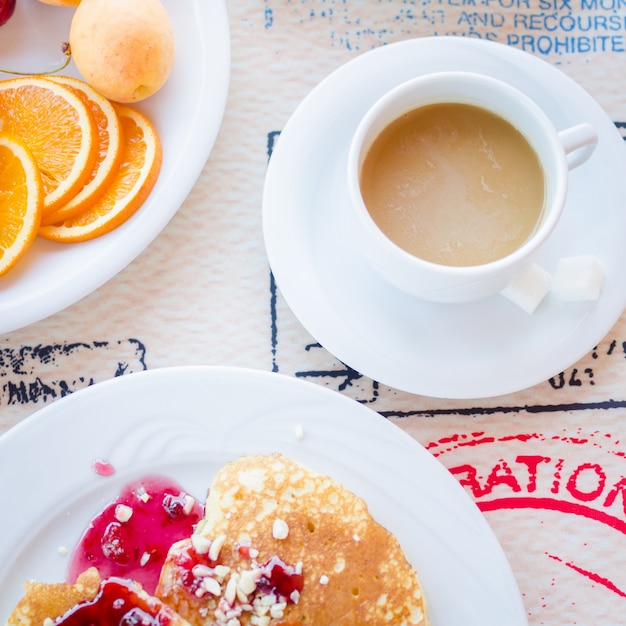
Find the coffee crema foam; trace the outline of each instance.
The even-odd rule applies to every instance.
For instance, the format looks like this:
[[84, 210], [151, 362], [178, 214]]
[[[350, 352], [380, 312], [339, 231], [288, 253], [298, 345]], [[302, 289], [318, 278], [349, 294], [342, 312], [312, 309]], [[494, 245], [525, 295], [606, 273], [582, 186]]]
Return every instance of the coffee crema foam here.
[[545, 195], [545, 177], [537, 155], [522, 134], [509, 122], [480, 107], [461, 103], [441, 103], [421, 107], [405, 114], [387, 126], [375, 140], [365, 157], [360, 176], [361, 191], [370, 215], [387, 237], [411, 254], [431, 262], [452, 266], [470, 266], [488, 263], [507, 256], [521, 246], [535, 231], [541, 219]]

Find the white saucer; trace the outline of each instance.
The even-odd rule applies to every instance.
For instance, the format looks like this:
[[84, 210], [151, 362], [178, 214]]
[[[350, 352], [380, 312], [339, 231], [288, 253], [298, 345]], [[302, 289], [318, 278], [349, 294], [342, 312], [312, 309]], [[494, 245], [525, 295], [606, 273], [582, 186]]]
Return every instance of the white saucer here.
[[[332, 73], [307, 96], [288, 121], [270, 159], [263, 196], [263, 227], [268, 258], [280, 291], [300, 322], [322, 345], [344, 363], [380, 383], [412, 393], [447, 398], [480, 398], [514, 392], [547, 380], [582, 358], [608, 333], [626, 307], [626, 290], [623, 285], [626, 257], [623, 235], [626, 230], [626, 147], [614, 124], [591, 96], [565, 74], [540, 59], [501, 44], [457, 37], [435, 37], [402, 41], [363, 54]], [[431, 304], [408, 296], [385, 283], [372, 271], [350, 236], [345, 170], [348, 145], [356, 125], [369, 106], [389, 88], [418, 74], [449, 69], [477, 71], [504, 79], [538, 101], [559, 130], [584, 120], [594, 123], [600, 136], [596, 153], [589, 162], [572, 172], [569, 197], [563, 218], [537, 262], [552, 274], [560, 257], [587, 254], [596, 256], [605, 268], [605, 284], [598, 302], [564, 303], [549, 294], [534, 314], [530, 316], [499, 295], [477, 303], [458, 305]]]

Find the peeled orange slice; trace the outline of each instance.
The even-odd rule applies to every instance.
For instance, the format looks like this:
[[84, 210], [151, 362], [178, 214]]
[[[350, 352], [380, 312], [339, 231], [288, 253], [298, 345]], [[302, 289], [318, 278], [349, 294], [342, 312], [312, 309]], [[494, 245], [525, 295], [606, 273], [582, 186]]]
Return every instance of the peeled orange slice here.
[[95, 163], [88, 181], [80, 191], [66, 204], [43, 218], [42, 225], [57, 224], [82, 212], [92, 204], [102, 195], [113, 179], [121, 161], [123, 144], [121, 122], [111, 102], [82, 80], [73, 77], [57, 75], [48, 77], [52, 80], [68, 86], [74, 90], [88, 107], [96, 125], [98, 136], [98, 151]]
[[13, 267], [29, 248], [37, 234], [42, 212], [44, 194], [39, 170], [35, 158], [23, 142], [6, 134], [0, 134], [0, 277]]
[[56, 225], [41, 226], [38, 233], [43, 237], [55, 241], [71, 243], [89, 240], [109, 232], [130, 218], [144, 202], [155, 185], [162, 162], [162, 148], [157, 132], [147, 117], [137, 110], [127, 105], [114, 104], [116, 111], [121, 121], [124, 146], [121, 164], [114, 179], [104, 194], [93, 206], [76, 216]]
[[55, 211], [64, 205], [84, 186], [92, 172], [98, 151], [98, 137], [96, 127], [87, 106], [70, 87], [43, 77], [27, 76], [0, 81], [0, 130], [15, 137], [22, 139], [33, 154], [40, 170], [44, 189], [44, 216]]

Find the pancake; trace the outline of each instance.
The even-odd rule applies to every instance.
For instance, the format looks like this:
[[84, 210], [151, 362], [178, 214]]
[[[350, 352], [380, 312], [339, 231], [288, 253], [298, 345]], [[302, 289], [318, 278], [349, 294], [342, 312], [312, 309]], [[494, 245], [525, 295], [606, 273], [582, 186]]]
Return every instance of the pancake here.
[[317, 473], [281, 455], [245, 456], [224, 466], [217, 474], [208, 494], [205, 516], [192, 536], [172, 545], [155, 593], [194, 626], [222, 625], [289, 626], [304, 624], [315, 626], [427, 625], [426, 602], [417, 574], [408, 561], [397, 539], [372, 518], [364, 501], [329, 477]]
[[[28, 582], [24, 584], [25, 593], [6, 622], [6, 626], [52, 626], [57, 623], [82, 624], [92, 623], [96, 624], [119, 623], [122, 616], [126, 616], [126, 624], [168, 624], [168, 626], [189, 626], [189, 624], [158, 599], [147, 594], [138, 583], [125, 579], [112, 577], [102, 581], [96, 568], [89, 568], [78, 577], [75, 584], [65, 583], [50, 583]], [[136, 620], [143, 617], [143, 621]]]
[[24, 583], [25, 594], [18, 603], [6, 622], [7, 626], [42, 626], [47, 618], [57, 618], [81, 601], [92, 599], [96, 596], [100, 585], [100, 577], [95, 569], [91, 568], [78, 577], [76, 584], [62, 583], [41, 583], [28, 581]]

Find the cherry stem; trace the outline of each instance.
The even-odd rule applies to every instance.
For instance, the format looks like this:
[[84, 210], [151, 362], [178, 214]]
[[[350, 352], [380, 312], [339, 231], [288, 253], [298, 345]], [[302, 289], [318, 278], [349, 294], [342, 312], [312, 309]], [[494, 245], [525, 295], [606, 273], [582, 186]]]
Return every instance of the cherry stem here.
[[39, 76], [47, 75], [56, 73], [64, 69], [69, 65], [71, 58], [71, 51], [70, 46], [68, 42], [63, 42], [61, 45], [61, 49], [65, 57], [63, 64], [56, 68], [51, 70], [40, 72], [28, 72], [9, 70], [0, 68], [0, 73], [5, 73], [24, 76], [38, 75]]

